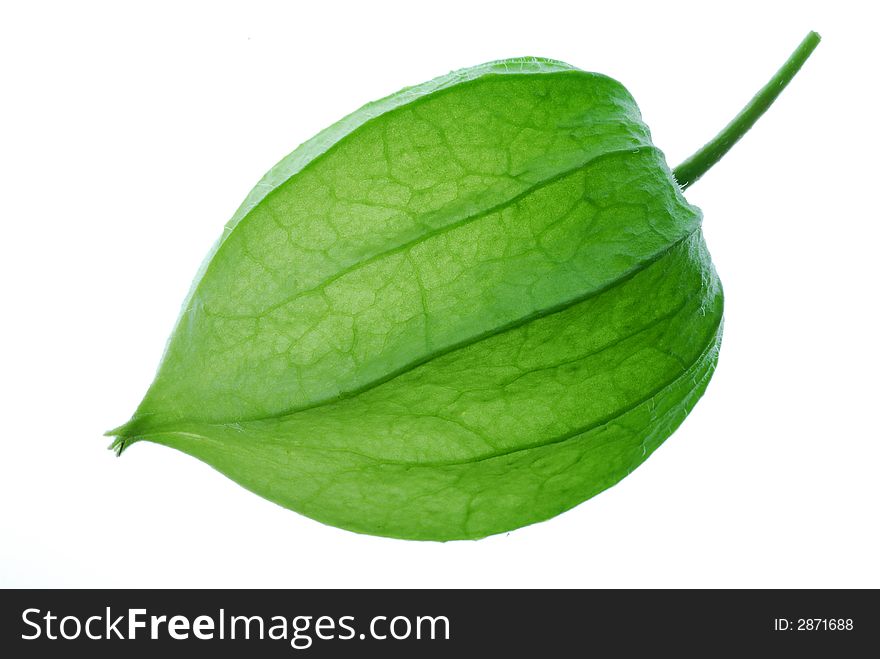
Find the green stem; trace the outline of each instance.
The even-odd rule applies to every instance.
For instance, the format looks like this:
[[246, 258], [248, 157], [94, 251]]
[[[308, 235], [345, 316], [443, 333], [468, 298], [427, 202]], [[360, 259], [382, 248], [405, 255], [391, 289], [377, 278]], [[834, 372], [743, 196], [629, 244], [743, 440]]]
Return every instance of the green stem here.
[[744, 108], [719, 134], [676, 168], [673, 173], [683, 191], [696, 181], [728, 152], [737, 141], [745, 134], [773, 103], [799, 70], [821, 40], [820, 36], [815, 32], [810, 32], [783, 65], [764, 87], [760, 90]]

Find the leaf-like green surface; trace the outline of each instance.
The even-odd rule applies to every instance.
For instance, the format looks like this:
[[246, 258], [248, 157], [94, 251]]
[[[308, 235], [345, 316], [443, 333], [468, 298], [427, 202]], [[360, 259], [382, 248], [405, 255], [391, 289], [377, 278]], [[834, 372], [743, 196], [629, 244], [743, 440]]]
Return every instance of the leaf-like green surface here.
[[236, 213], [195, 280], [152, 386], [131, 421], [113, 432], [121, 448], [141, 439], [171, 446], [201, 459], [258, 494], [323, 522], [365, 533], [417, 539], [478, 538], [552, 517], [614, 484], [640, 464], [681, 422], [703, 391], [715, 367], [721, 334], [722, 292], [701, 236], [699, 211], [686, 202], [627, 91], [616, 81], [553, 61], [523, 59], [497, 62], [455, 73], [368, 105], [304, 144], [265, 176]]

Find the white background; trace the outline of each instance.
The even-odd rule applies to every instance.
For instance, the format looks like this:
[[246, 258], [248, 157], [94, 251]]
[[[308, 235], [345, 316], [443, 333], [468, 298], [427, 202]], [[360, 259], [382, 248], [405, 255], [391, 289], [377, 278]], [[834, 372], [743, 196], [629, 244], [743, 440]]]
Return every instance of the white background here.
[[[721, 3], [455, 2], [437, 3], [62, 3], [8, 3], [0, 12], [0, 279], [3, 309], [0, 324], [0, 586], [561, 587], [880, 587], [877, 301], [878, 208], [876, 38], [870, 3]], [[417, 543], [362, 536], [328, 527], [266, 502], [188, 456], [144, 441], [116, 460], [101, 433], [127, 420], [148, 385], [193, 274], [225, 222], [261, 174], [303, 140], [369, 100], [461, 67], [510, 56], [541, 55], [611, 75], [628, 86], [673, 167], [712, 136], [771, 75], [810, 28], [825, 40], [767, 116], [686, 197], [704, 210], [706, 237], [725, 287], [727, 321], [719, 368], [707, 393], [685, 424], [644, 466], [611, 490], [548, 522], [477, 542]]]

